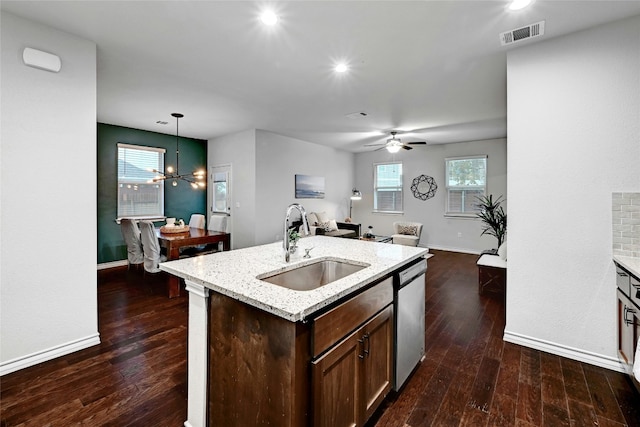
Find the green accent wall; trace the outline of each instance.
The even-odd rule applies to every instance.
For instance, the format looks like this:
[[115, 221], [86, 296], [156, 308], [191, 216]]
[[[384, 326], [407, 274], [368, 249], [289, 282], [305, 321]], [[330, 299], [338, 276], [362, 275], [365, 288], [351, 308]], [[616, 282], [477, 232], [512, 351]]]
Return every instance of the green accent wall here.
[[[116, 222], [117, 214], [117, 144], [121, 143], [162, 148], [166, 149], [165, 165], [175, 165], [176, 134], [170, 135], [111, 125], [98, 123], [97, 130], [97, 228], [98, 237], [97, 260], [98, 264], [127, 259], [126, 248], [119, 226]], [[165, 182], [165, 215], [169, 217], [182, 218], [187, 223], [192, 213], [206, 214], [207, 188], [195, 190], [187, 182], [179, 180], [176, 188], [169, 182]], [[179, 137], [180, 155], [180, 172], [190, 172], [197, 169], [207, 169], [207, 140]]]

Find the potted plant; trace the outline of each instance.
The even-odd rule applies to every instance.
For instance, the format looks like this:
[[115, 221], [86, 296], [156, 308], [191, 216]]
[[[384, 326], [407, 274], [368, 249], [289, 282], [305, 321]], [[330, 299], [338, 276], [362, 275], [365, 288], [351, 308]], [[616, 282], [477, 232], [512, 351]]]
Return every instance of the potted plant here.
[[507, 227], [507, 215], [501, 205], [502, 201], [502, 196], [497, 197], [494, 201], [492, 195], [477, 197], [479, 202], [478, 204], [479, 212], [475, 215], [484, 223], [481, 235], [487, 234], [496, 237], [498, 241], [498, 248], [501, 246], [505, 239]]
[[301, 236], [295, 228], [290, 228], [289, 231], [289, 236], [288, 236], [290, 244], [291, 244], [290, 248], [290, 252], [293, 253], [296, 251], [297, 247], [297, 243]]

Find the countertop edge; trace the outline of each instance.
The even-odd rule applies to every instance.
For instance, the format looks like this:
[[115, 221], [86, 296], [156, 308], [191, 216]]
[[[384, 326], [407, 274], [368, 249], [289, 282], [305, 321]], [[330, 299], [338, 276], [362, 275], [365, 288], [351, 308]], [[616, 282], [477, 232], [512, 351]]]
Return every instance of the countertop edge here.
[[613, 260], [627, 270], [637, 278], [640, 280], [640, 258], [624, 256], [614, 255]]
[[[254, 298], [250, 295], [239, 293], [227, 288], [193, 276], [187, 273], [172, 268], [171, 263], [160, 264], [160, 269], [166, 272], [182, 278], [187, 281], [201, 285], [208, 289], [255, 307], [289, 321], [294, 322], [306, 320], [309, 316], [327, 306], [384, 277], [417, 259], [421, 258], [428, 259], [434, 255], [429, 253], [427, 248], [421, 248], [423, 250], [404, 259], [400, 262], [383, 270], [379, 271], [375, 274], [357, 283], [340, 290], [319, 302], [314, 303], [296, 312], [290, 312], [271, 305], [259, 299]], [[293, 295], [302, 291], [287, 290]]]

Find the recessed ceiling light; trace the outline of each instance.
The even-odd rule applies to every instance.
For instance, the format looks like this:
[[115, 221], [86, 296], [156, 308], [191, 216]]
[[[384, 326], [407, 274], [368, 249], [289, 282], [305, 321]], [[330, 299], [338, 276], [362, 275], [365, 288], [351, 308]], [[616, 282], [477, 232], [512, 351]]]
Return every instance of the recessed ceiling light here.
[[343, 73], [347, 71], [348, 70], [348, 66], [347, 65], [343, 63], [340, 63], [335, 66], [334, 70], [339, 73]]
[[511, 10], [520, 10], [530, 5], [532, 1], [533, 0], [512, 0], [509, 6], [510, 11]]
[[278, 16], [272, 11], [264, 11], [260, 17], [261, 21], [266, 25], [275, 25], [278, 21]]

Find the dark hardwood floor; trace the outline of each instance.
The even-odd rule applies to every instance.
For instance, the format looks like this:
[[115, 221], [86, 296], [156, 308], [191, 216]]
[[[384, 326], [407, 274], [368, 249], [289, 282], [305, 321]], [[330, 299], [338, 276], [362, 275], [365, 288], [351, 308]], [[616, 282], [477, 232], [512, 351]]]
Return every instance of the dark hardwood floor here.
[[[466, 426], [640, 426], [640, 398], [622, 374], [503, 342], [504, 306], [500, 298], [480, 297], [477, 293], [476, 256], [433, 250], [436, 255], [430, 259], [427, 281], [427, 349], [426, 358], [399, 394], [390, 396], [369, 423], [369, 427]], [[186, 345], [187, 301], [185, 296], [169, 300], [165, 296], [161, 277], [123, 269], [98, 272], [98, 293], [100, 345], [4, 376], [0, 380], [0, 426], [181, 426], [186, 418]]]

